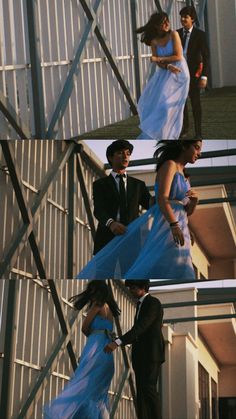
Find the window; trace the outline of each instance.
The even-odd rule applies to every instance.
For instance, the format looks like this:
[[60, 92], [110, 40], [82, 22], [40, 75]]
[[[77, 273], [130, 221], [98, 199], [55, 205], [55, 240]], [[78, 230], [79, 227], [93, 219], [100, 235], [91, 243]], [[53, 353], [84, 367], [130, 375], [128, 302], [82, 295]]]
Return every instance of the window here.
[[212, 419], [217, 419], [218, 417], [218, 407], [217, 390], [217, 386], [216, 382], [212, 379], [211, 380], [211, 393], [212, 405], [211, 407], [212, 411]]
[[199, 363], [199, 398], [200, 402], [199, 415], [199, 419], [210, 419], [210, 414], [209, 393], [209, 375], [203, 366]]

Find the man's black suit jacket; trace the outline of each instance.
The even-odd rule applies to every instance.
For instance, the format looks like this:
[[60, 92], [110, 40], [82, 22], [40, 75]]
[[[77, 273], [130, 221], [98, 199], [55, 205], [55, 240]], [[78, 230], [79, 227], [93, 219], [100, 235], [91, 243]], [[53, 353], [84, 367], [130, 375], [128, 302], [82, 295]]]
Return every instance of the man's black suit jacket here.
[[[98, 225], [95, 237], [94, 248], [94, 255], [100, 250], [111, 240], [115, 237], [108, 227], [105, 225], [109, 218], [116, 220], [119, 207], [119, 193], [113, 176], [111, 175], [96, 180], [93, 184], [94, 214], [98, 221]], [[127, 216], [128, 224], [139, 216], [139, 205], [148, 210], [151, 196], [144, 182], [138, 179], [128, 176], [127, 177]]]
[[123, 345], [132, 344], [132, 361], [134, 370], [139, 367], [140, 363], [161, 363], [165, 361], [164, 344], [164, 339], [162, 333], [163, 310], [159, 300], [149, 294], [145, 298], [141, 306], [138, 318], [131, 329], [127, 333], [120, 337]]
[[[199, 67], [199, 63], [202, 62], [203, 64], [202, 76], [208, 77], [209, 67], [209, 52], [206, 39], [206, 33], [201, 30], [195, 27], [193, 27], [189, 41], [187, 51], [187, 61], [191, 78], [195, 78], [195, 75]], [[180, 36], [181, 40], [183, 40], [184, 30], [183, 28], [177, 30]]]

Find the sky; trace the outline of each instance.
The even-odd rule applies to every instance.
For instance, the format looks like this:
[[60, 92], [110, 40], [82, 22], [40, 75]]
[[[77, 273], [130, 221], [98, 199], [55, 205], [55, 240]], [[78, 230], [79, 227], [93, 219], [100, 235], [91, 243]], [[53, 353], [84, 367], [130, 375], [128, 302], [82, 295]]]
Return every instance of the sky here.
[[[150, 158], [152, 157], [155, 150], [156, 140], [128, 140], [134, 145], [134, 149], [132, 155], [132, 160]], [[203, 147], [202, 151], [205, 152], [215, 150], [220, 150], [234, 148], [236, 149], [236, 140], [203, 140]], [[99, 158], [103, 163], [107, 163], [105, 152], [109, 144], [115, 140], [83, 140], [92, 150]], [[221, 166], [236, 165], [236, 154], [235, 156], [206, 159], [198, 160], [194, 167], [211, 166]], [[139, 170], [147, 170], [147, 168], [155, 167], [154, 166], [145, 166], [135, 167], [135, 169]]]

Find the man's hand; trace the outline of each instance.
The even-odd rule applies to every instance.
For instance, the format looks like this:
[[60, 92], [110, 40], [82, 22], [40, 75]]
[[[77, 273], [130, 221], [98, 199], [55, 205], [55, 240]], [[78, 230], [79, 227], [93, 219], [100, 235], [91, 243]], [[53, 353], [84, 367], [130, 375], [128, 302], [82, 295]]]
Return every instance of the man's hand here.
[[109, 227], [111, 231], [114, 235], [121, 235], [125, 233], [126, 231], [126, 226], [116, 221], [113, 221], [110, 225]]
[[118, 346], [115, 342], [111, 342], [104, 347], [104, 352], [107, 353], [111, 353], [118, 348]]
[[200, 79], [198, 85], [200, 89], [205, 89], [207, 85], [207, 79]]

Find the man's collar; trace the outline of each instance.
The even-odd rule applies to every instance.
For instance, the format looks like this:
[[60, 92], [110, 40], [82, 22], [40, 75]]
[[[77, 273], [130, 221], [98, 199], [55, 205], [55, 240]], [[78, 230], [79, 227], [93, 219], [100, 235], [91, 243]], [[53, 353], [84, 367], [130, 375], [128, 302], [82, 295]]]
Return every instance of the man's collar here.
[[150, 294], [148, 293], [147, 293], [141, 297], [138, 301], [142, 303], [146, 296]]
[[186, 30], [183, 26], [183, 30], [184, 32], [187, 31], [191, 34], [194, 27], [193, 25], [191, 28], [187, 29]]
[[[111, 174], [115, 179], [117, 175], [118, 175], [120, 174], [116, 172], [113, 170], [112, 169]], [[123, 177], [127, 178], [127, 174], [125, 171], [123, 174]]]

